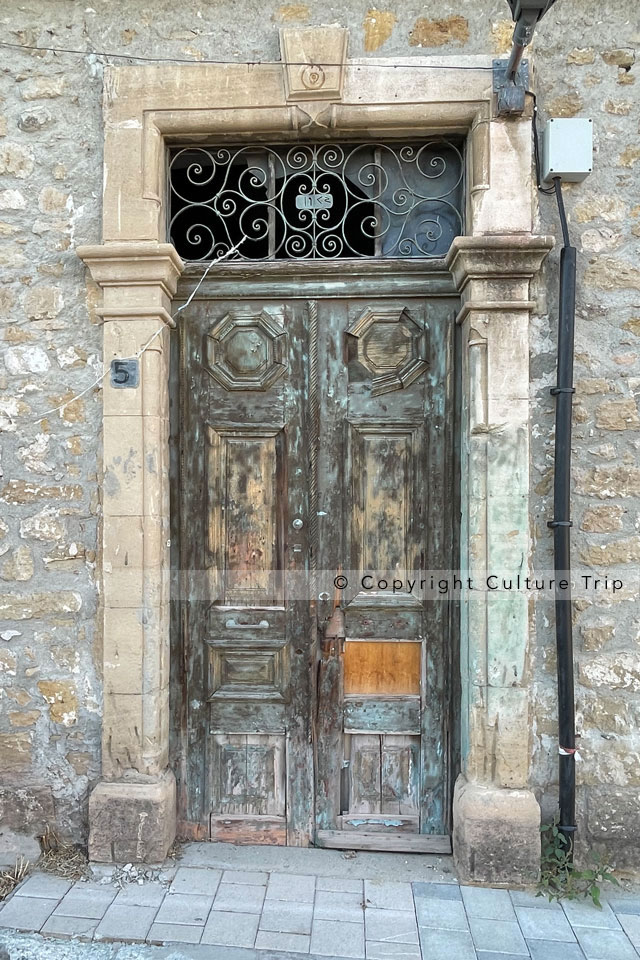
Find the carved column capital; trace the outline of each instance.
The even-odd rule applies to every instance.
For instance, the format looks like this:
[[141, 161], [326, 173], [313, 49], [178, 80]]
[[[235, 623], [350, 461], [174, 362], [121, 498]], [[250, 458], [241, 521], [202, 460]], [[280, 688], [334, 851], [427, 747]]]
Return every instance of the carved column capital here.
[[446, 259], [446, 264], [452, 275], [463, 300], [463, 312], [467, 314], [472, 304], [479, 309], [532, 309], [533, 305], [530, 299], [530, 281], [539, 271], [544, 260], [554, 244], [553, 237], [522, 235], [506, 235], [502, 236], [461, 236], [454, 239]]
[[96, 311], [102, 318], [125, 320], [158, 317], [173, 326], [169, 311], [171, 299], [175, 294], [179, 277], [184, 269], [184, 264], [172, 244], [146, 241], [133, 241], [95, 245], [84, 245], [77, 248], [77, 254], [87, 266], [93, 279], [103, 289], [103, 306]]

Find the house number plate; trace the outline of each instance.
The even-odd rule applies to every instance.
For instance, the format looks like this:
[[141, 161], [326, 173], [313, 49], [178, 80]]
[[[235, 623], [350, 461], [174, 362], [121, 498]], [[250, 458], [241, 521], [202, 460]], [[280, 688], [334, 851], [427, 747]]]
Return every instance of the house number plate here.
[[110, 376], [110, 383], [113, 388], [137, 388], [139, 384], [139, 361], [135, 358], [127, 359], [115, 359], [111, 361]]
[[302, 210], [329, 209], [333, 206], [333, 196], [328, 193], [311, 193], [307, 194], [299, 193], [296, 198], [296, 208]]

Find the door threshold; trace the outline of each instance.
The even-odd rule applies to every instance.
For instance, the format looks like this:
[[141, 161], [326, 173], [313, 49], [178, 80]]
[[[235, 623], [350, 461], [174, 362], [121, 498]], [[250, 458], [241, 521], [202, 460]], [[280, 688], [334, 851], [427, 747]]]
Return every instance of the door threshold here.
[[388, 834], [372, 832], [368, 833], [356, 831], [322, 830], [316, 832], [315, 845], [319, 847], [339, 849], [370, 850], [380, 852], [433, 853], [451, 855], [451, 839], [449, 835], [430, 835]]

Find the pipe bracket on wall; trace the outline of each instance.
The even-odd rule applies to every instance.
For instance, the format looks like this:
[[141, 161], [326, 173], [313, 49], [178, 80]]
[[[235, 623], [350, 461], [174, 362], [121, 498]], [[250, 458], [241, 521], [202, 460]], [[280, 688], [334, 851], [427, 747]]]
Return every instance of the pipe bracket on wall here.
[[497, 97], [496, 113], [498, 117], [523, 114], [525, 106], [525, 96], [529, 82], [529, 68], [527, 59], [521, 62], [514, 77], [509, 80], [510, 65], [511, 61], [503, 59], [493, 59], [493, 90]]

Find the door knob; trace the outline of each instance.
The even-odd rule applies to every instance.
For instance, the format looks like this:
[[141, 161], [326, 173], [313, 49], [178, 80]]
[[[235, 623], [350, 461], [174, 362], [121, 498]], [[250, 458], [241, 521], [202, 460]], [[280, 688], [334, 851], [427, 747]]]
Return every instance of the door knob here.
[[295, 518], [292, 523], [293, 528], [297, 530], [301, 529], [303, 526], [303, 520], [299, 518]]

